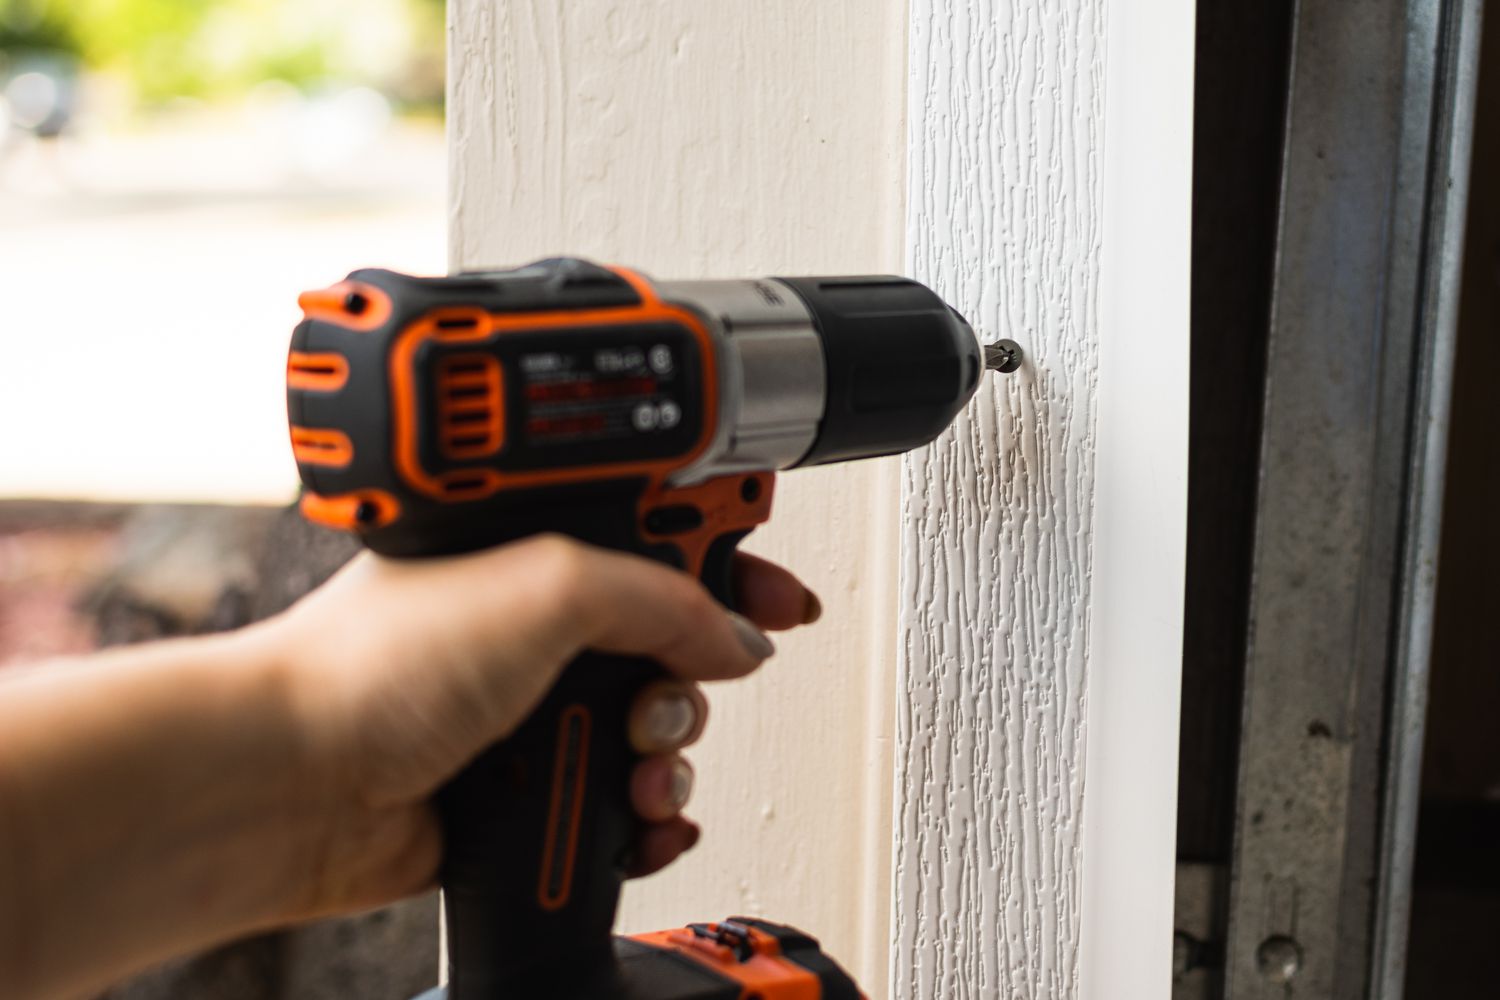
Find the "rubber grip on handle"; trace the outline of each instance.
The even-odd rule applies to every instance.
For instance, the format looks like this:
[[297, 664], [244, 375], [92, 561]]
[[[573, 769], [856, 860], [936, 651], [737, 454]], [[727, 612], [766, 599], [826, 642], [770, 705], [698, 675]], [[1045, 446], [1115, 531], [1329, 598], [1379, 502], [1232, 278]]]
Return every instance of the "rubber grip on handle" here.
[[[449, 957], [449, 1000], [573, 997], [586, 979], [593, 989], [614, 963], [611, 931], [624, 875], [639, 823], [629, 801], [630, 775], [640, 758], [629, 746], [626, 728], [631, 704], [642, 687], [666, 673], [650, 660], [586, 653], [569, 665], [535, 712], [508, 739], [488, 749], [439, 792], [437, 802], [444, 830], [445, 848], [442, 869]], [[746, 530], [723, 534], [710, 548], [699, 575], [720, 603], [732, 607], [731, 569], [735, 551]]]
[[580, 974], [611, 961], [610, 934], [637, 821], [629, 801], [629, 774], [639, 758], [627, 747], [626, 716], [637, 691], [663, 671], [652, 662], [589, 653], [572, 663], [535, 713], [510, 738], [486, 751], [438, 795], [446, 842], [443, 869], [450, 963], [450, 999], [466, 1000], [557, 995], [570, 970]]

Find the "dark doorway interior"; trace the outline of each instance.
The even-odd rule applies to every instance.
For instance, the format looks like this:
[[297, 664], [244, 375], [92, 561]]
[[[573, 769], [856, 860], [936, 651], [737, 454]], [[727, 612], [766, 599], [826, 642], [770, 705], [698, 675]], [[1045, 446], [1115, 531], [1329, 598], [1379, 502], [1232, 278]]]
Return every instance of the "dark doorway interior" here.
[[1197, 12], [1192, 258], [1189, 500], [1177, 838], [1178, 884], [1175, 998], [1193, 1000], [1222, 995], [1226, 896], [1234, 833], [1235, 783], [1266, 359], [1276, 242], [1293, 0], [1232, 4], [1201, 0]]
[[1236, 764], [1264, 384], [1278, 215], [1292, 8], [1291, 0], [1228, 4], [1208, 1], [1197, 5], [1191, 315], [1189, 498], [1177, 857], [1181, 860], [1227, 866], [1232, 848]]

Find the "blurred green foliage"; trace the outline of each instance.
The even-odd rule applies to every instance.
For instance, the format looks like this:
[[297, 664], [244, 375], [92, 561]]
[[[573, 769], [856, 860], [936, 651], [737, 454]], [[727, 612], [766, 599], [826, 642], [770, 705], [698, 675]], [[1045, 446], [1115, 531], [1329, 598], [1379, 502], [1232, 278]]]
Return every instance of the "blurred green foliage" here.
[[328, 81], [374, 85], [408, 104], [440, 103], [444, 0], [0, 0], [0, 52], [19, 53], [41, 50], [72, 55], [90, 69], [108, 72], [127, 80], [145, 104], [182, 96], [208, 98], [232, 96], [263, 80], [278, 79], [306, 88]]
[[0, 0], [0, 52], [22, 52], [32, 50], [59, 52], [75, 52], [79, 43], [71, 30], [71, 24], [65, 13], [65, 5], [52, 3], [47, 0]]

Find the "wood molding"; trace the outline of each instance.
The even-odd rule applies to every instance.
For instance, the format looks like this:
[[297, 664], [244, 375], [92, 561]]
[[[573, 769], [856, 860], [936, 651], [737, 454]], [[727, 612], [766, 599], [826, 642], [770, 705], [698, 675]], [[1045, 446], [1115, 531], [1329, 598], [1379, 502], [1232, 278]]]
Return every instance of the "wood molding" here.
[[[899, 998], [1165, 996], [1170, 972], [1173, 826], [1185, 512], [1192, 7], [1177, 1], [1147, 13], [1104, 1], [997, 6], [914, 0], [910, 36], [908, 255], [912, 275], [933, 284], [989, 339], [1020, 341], [1028, 358], [1017, 375], [987, 380], [969, 411], [939, 443], [904, 463], [892, 993]], [[1133, 893], [1139, 916], [1091, 938], [1104, 913], [1116, 920]], [[1139, 863], [1148, 877], [1116, 874], [1092, 862], [1096, 856]], [[1153, 151], [1117, 126], [1128, 121], [1167, 145]], [[1152, 113], [1162, 81], [1181, 87]], [[1155, 22], [1161, 47], [1142, 35]]]

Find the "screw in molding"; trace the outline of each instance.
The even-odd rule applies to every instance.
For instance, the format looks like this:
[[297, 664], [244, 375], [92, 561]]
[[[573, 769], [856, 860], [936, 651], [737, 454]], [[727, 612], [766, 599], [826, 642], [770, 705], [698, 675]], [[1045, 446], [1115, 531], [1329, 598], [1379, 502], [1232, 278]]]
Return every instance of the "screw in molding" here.
[[985, 368], [1004, 374], [1014, 373], [1021, 366], [1024, 356], [1020, 345], [1010, 339], [1002, 339], [983, 348]]

